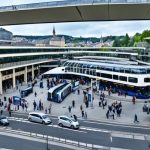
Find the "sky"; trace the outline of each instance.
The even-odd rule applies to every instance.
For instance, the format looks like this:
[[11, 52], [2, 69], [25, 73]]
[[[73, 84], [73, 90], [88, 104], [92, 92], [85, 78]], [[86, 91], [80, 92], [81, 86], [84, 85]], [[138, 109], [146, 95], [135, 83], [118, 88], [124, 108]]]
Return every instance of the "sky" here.
[[[142, 33], [143, 30], [150, 30], [150, 20], [146, 20], [148, 21], [107, 21], [87, 22], [83, 22], [63, 23], [54, 23], [38, 24], [18, 25], [6, 26], [2, 26], [2, 28], [6, 28], [5, 29], [10, 31], [15, 35], [52, 35], [53, 26], [54, 28], [55, 26], [56, 34], [61, 34], [73, 36], [78, 37], [80, 36], [85, 37], [97, 37], [113, 35], [124, 35], [127, 33], [131, 36], [138, 32], [138, 33]], [[55, 0], [0, 0], [0, 6], [6, 6], [13, 5], [31, 3], [44, 2], [57, 1]]]

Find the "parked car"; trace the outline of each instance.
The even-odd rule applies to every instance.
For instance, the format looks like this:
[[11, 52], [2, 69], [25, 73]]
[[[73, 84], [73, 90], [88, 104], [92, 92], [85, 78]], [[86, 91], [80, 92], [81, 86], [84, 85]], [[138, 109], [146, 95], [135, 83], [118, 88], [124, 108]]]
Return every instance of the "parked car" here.
[[47, 114], [35, 112], [30, 112], [28, 118], [29, 121], [31, 121], [44, 124], [48, 124], [52, 123], [51, 119], [50, 118]]
[[4, 126], [7, 125], [9, 125], [9, 122], [6, 116], [0, 116], [0, 124]]
[[79, 125], [80, 126], [78, 121], [75, 119], [74, 118], [74, 117], [63, 116], [59, 116], [58, 119], [58, 125], [62, 127], [68, 127], [72, 129], [79, 129]]

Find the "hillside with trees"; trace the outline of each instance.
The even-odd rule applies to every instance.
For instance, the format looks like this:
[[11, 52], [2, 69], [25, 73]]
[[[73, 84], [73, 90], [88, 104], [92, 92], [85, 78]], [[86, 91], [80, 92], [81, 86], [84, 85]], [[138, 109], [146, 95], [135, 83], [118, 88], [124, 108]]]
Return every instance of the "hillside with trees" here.
[[[140, 34], [141, 33], [136, 33], [133, 37], [129, 37], [129, 36], [127, 33], [126, 35], [121, 37], [120, 39], [120, 37], [116, 37], [113, 43], [113, 47], [129, 47], [136, 46], [138, 42], [145, 42], [144, 38], [149, 37], [150, 37], [150, 30], [145, 30]], [[146, 42], [150, 42], [150, 40], [148, 41]]]

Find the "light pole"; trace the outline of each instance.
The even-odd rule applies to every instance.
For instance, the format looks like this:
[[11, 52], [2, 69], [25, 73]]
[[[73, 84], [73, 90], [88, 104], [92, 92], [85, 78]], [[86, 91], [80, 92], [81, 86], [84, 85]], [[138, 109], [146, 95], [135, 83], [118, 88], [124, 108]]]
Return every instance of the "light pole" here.
[[91, 107], [93, 107], [93, 79], [91, 77]]
[[48, 134], [46, 139], [47, 143], [47, 146], [46, 150], [51, 150], [47, 147], [50, 147], [48, 145]]

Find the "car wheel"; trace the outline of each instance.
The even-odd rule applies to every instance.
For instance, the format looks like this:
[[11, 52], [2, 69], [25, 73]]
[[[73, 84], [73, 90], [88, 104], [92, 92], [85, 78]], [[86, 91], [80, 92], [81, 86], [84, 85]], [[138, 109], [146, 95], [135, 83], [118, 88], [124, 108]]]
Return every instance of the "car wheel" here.
[[63, 127], [63, 124], [61, 123], [58, 124], [60, 125], [58, 126]]
[[46, 124], [44, 120], [43, 122], [41, 123], [45, 125]]
[[30, 117], [29, 119], [30, 123], [32, 120]]
[[73, 129], [74, 129], [74, 126], [72, 124], [70, 128]]

